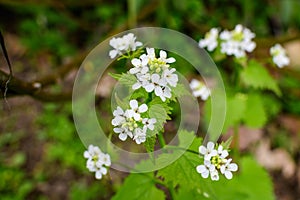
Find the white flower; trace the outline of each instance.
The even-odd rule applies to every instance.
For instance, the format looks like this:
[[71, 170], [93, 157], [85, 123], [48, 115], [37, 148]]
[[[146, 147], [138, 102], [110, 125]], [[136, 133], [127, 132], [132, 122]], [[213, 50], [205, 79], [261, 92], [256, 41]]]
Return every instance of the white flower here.
[[144, 87], [147, 92], [152, 92], [154, 90], [161, 90], [161, 86], [165, 85], [165, 84], [161, 78], [160, 78], [159, 74], [152, 74], [151, 77], [151, 82], [147, 82], [147, 83]]
[[144, 118], [142, 121], [142, 123], [145, 125], [143, 126], [151, 130], [154, 130], [154, 124], [157, 122], [155, 118], [147, 119], [149, 118]]
[[211, 180], [216, 181], [220, 180], [219, 179], [219, 174], [217, 170], [215, 169], [210, 171]]
[[140, 144], [146, 141], [146, 134], [145, 130], [140, 128], [136, 128], [134, 132], [134, 138], [133, 138], [137, 144]]
[[129, 34], [122, 36], [124, 37], [112, 38], [109, 43], [114, 49], [109, 52], [109, 55], [111, 59], [115, 58], [117, 55], [121, 55], [129, 51], [135, 51], [137, 47], [142, 46], [142, 43], [138, 41], [134, 41], [136, 40], [136, 38], [133, 33], [129, 33]]
[[289, 65], [290, 61], [289, 57], [286, 54], [286, 52], [284, 48], [279, 44], [275, 44], [274, 46], [270, 48], [270, 53], [272, 57], [274, 63], [280, 68], [284, 67], [285, 66]]
[[195, 79], [192, 79], [190, 83], [190, 87], [194, 96], [197, 97], [201, 97], [201, 99], [205, 101], [210, 95], [210, 90], [201, 82]]
[[197, 172], [200, 173], [203, 178], [208, 178], [208, 177], [210, 173], [210, 169], [214, 168], [213, 164], [212, 166], [210, 162], [211, 161], [205, 160], [204, 161], [204, 165], [198, 165], [196, 168]]
[[129, 102], [131, 109], [126, 111], [128, 111], [128, 117], [131, 118], [132, 118], [133, 116], [134, 120], [139, 121], [141, 119], [140, 114], [141, 113], [143, 113], [147, 111], [148, 110], [148, 106], [145, 104], [143, 104], [139, 106], [137, 100], [132, 100]]
[[119, 139], [123, 141], [125, 141], [127, 138], [128, 135], [130, 138], [133, 138], [133, 136], [132, 132], [125, 127], [120, 127], [122, 128], [114, 128], [113, 131], [118, 134], [119, 134]]
[[227, 164], [222, 165], [220, 169], [221, 173], [224, 174], [227, 179], [232, 179], [233, 175], [232, 176], [232, 172], [234, 172], [238, 170], [238, 168], [237, 164], [233, 163], [231, 163], [232, 159], [228, 159], [226, 163]]
[[114, 49], [109, 52], [109, 55], [111, 59], [115, 58], [118, 55], [122, 55], [122, 50], [123, 52], [126, 48], [126, 42], [121, 38], [112, 38], [109, 43], [110, 43], [110, 47], [111, 45]]
[[232, 179], [232, 172], [237, 171], [238, 167], [235, 163], [231, 163], [232, 159], [225, 159], [228, 155], [228, 150], [223, 149], [223, 145], [218, 145], [216, 150], [215, 146], [216, 147], [214, 143], [212, 142], [208, 142], [207, 147], [200, 145], [199, 150], [200, 154], [204, 155], [204, 161], [203, 165], [198, 165], [196, 168], [197, 172], [200, 173], [203, 178], [207, 178], [209, 175], [211, 178], [211, 180], [215, 181], [219, 180], [219, 172], [224, 175], [227, 179]]
[[160, 53], [160, 57], [161, 58], [157, 59], [165, 63], [174, 63], [176, 61], [175, 58], [172, 57], [168, 58], [167, 57], [167, 53], [165, 51], [161, 50]]
[[131, 60], [131, 62], [135, 67], [130, 69], [129, 72], [131, 74], [138, 74], [136, 73], [146, 74], [149, 70], [149, 69], [147, 65], [149, 59], [148, 58], [145, 54], [144, 54], [140, 56], [140, 59], [135, 58]]
[[136, 83], [132, 85], [132, 89], [135, 90], [139, 89], [141, 87], [146, 88], [147, 85], [149, 85], [150, 78], [151, 78], [149, 73], [144, 74], [138, 73], [136, 74], [135, 74], [137, 78], [137, 82]]
[[218, 152], [216, 152], [218, 151], [214, 149], [215, 145], [213, 142], [208, 142], [207, 145], [207, 147], [206, 147], [202, 145], [199, 147], [199, 151], [203, 156], [204, 154], [204, 158], [205, 160], [209, 160], [212, 158], [210, 157], [216, 156]]
[[117, 126], [118, 126], [125, 122], [125, 118], [123, 109], [122, 108], [118, 106], [116, 110], [114, 110], [113, 114], [115, 117], [116, 118], [112, 119], [112, 125]]
[[129, 49], [133, 51], [137, 50], [136, 49], [136, 47], [141, 46], [142, 46], [142, 43], [138, 41], [134, 41], [136, 40], [136, 38], [133, 33], [129, 33], [129, 34], [123, 36], [122, 39], [126, 41], [127, 49]]
[[251, 40], [255, 37], [255, 34], [251, 32], [248, 28], [246, 28], [239, 24], [240, 25], [236, 25], [235, 29], [231, 31], [225, 30], [220, 34], [220, 39], [222, 40], [221, 45], [221, 52], [226, 54], [229, 55], [233, 55], [238, 58], [244, 57], [247, 54], [244, 52], [252, 52], [256, 46], [256, 43]]
[[89, 145], [88, 150], [84, 152], [84, 157], [88, 159], [87, 160], [86, 166], [89, 170], [91, 172], [95, 172], [95, 175], [96, 179], [101, 179], [103, 175], [106, 175], [107, 173], [107, 167], [111, 166], [111, 160], [109, 154], [106, 154], [101, 151], [99, 147], [91, 145]]
[[210, 31], [205, 34], [205, 38], [200, 40], [199, 42], [199, 46], [202, 48], [208, 47], [207, 48], [208, 51], [212, 51], [217, 47], [218, 43], [218, 36], [219, 32], [217, 28], [212, 28]]
[[222, 148], [224, 147], [221, 145], [219, 145], [218, 147], [218, 151], [217, 149], [219, 156], [220, 154], [220, 157], [224, 159], [229, 155], [228, 150]]
[[154, 60], [156, 58], [155, 53], [155, 49], [153, 48], [147, 48], [149, 47], [146, 48], [147, 56], [150, 60]]
[[160, 97], [163, 102], [165, 102], [167, 98], [171, 98], [171, 90], [168, 86], [164, 86], [160, 89], [163, 89], [156, 94], [156, 95]]
[[175, 87], [176, 87], [178, 81], [178, 77], [177, 74], [173, 74], [176, 70], [175, 68], [171, 68], [169, 71], [169, 69], [165, 69], [162, 74], [162, 79], [167, 82], [170, 86]]

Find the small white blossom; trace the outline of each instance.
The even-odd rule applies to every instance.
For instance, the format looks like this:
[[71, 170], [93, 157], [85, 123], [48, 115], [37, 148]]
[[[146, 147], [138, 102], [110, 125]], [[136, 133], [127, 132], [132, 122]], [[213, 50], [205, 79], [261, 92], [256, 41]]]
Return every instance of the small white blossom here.
[[89, 170], [91, 172], [95, 172], [95, 175], [96, 179], [101, 179], [103, 175], [106, 175], [107, 173], [107, 167], [111, 166], [111, 160], [109, 154], [106, 154], [101, 151], [99, 147], [91, 145], [89, 145], [88, 150], [84, 152], [84, 157], [87, 159], [86, 166]]
[[140, 114], [146, 112], [148, 110], [148, 106], [145, 104], [143, 104], [139, 106], [137, 100], [131, 100], [129, 103], [129, 104], [131, 108], [131, 109], [126, 111], [128, 111], [128, 116], [129, 118], [133, 117], [135, 119], [133, 120], [139, 121], [141, 119]]
[[117, 126], [118, 126], [125, 122], [125, 118], [124, 114], [125, 114], [123, 110], [123, 109], [118, 106], [117, 108], [113, 113], [113, 114], [115, 117], [112, 121], [112, 125]]
[[208, 47], [207, 48], [208, 51], [212, 51], [217, 47], [218, 43], [218, 36], [219, 32], [217, 28], [212, 28], [210, 31], [205, 34], [205, 38], [200, 40], [199, 42], [199, 46], [202, 48]]
[[285, 66], [289, 65], [290, 61], [289, 57], [286, 54], [286, 52], [284, 48], [279, 44], [275, 44], [274, 46], [270, 48], [270, 53], [272, 57], [274, 63], [280, 68], [284, 67]]
[[216, 156], [218, 152], [216, 152], [218, 151], [214, 149], [215, 145], [213, 142], [208, 142], [207, 145], [207, 147], [206, 147], [202, 145], [199, 147], [199, 151], [203, 156], [204, 154], [204, 158], [205, 160], [209, 160], [212, 158], [210, 157]]
[[131, 62], [135, 67], [130, 69], [129, 72], [131, 74], [138, 74], [136, 73], [146, 74], [149, 70], [148, 65], [147, 67], [148, 61], [148, 57], [144, 54], [140, 56], [140, 59], [135, 58], [131, 60]]
[[224, 149], [222, 145], [217, 145], [217, 146], [212, 142], [208, 142], [206, 147], [202, 145], [199, 148], [199, 153], [203, 155], [204, 155], [204, 162], [203, 164], [196, 167], [196, 171], [201, 174], [202, 177], [205, 178], [211, 177], [211, 180], [215, 181], [219, 180], [219, 172], [224, 175], [227, 179], [232, 179], [232, 172], [238, 171], [238, 167], [236, 163], [231, 163], [232, 159], [230, 159], [225, 158], [229, 155], [228, 150]]
[[156, 123], [156, 119], [154, 118], [149, 118], [151, 119], [145, 118], [142, 120], [142, 123], [145, 125], [143, 126], [151, 130], [154, 130], [154, 124]]
[[125, 127], [121, 127], [119, 128], [114, 128], [113, 131], [118, 134], [119, 134], [119, 139], [123, 141], [125, 141], [129, 135], [130, 138], [133, 138], [133, 136], [132, 132]]
[[210, 173], [210, 169], [215, 168], [211, 165], [210, 161], [206, 160], [204, 160], [204, 165], [198, 165], [196, 168], [197, 172], [200, 173], [203, 178], [208, 178], [208, 177]]
[[227, 179], [232, 179], [233, 175], [232, 176], [232, 172], [234, 172], [238, 170], [238, 168], [237, 164], [233, 163], [231, 163], [232, 159], [228, 159], [226, 163], [225, 164], [221, 166], [220, 170], [222, 174], [224, 174]]
[[162, 79], [170, 85], [170, 86], [175, 87], [176, 87], [178, 81], [178, 77], [176, 73], [175, 75], [174, 72], [177, 70], [174, 68], [170, 69], [169, 71], [169, 69], [165, 69], [162, 74]]
[[133, 138], [137, 144], [140, 144], [146, 141], [146, 134], [145, 129], [137, 128], [136, 127], [134, 134], [134, 138]]
[[162, 89], [160, 94], [160, 90], [159, 93], [156, 95], [160, 97], [163, 102], [165, 102], [167, 98], [171, 98], [171, 90], [168, 86], [164, 86], [160, 89]]
[[219, 155], [221, 156], [219, 157], [222, 157], [224, 159], [229, 155], [228, 150], [224, 149], [222, 145], [219, 145], [217, 150]]
[[112, 59], [119, 55], [123, 55], [125, 53], [129, 51], [135, 51], [137, 47], [142, 46], [142, 43], [138, 41], [136, 41], [136, 38], [133, 33], [129, 33], [129, 34], [122, 36], [124, 37], [112, 38], [109, 43], [114, 49], [109, 52], [109, 55], [111, 59]]
[[210, 171], [211, 180], [216, 181], [220, 180], [219, 179], [219, 174], [217, 170], [215, 169]]
[[247, 54], [244, 52], [251, 52], [255, 49], [256, 45], [257, 44], [251, 40], [255, 37], [255, 34], [251, 32], [248, 28], [243, 27], [243, 26], [239, 24], [237, 25], [236, 25], [235, 29], [231, 31], [225, 30], [220, 34], [221, 44], [221, 52], [226, 54], [229, 55], [233, 55], [238, 58], [244, 57]]
[[157, 59], [164, 63], [174, 63], [176, 61], [175, 58], [172, 57], [168, 58], [167, 57], [167, 53], [165, 51], [161, 50], [160, 53], [160, 58]]
[[197, 97], [201, 97], [201, 99], [205, 101], [210, 95], [210, 90], [201, 82], [195, 79], [192, 79], [190, 83], [190, 87], [194, 96]]

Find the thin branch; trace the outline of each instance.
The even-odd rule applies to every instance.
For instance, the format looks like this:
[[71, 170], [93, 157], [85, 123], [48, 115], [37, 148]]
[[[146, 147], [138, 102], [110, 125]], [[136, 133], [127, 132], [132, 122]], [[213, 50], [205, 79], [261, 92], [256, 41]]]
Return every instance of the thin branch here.
[[[29, 95], [39, 100], [47, 102], [51, 102], [70, 101], [72, 97], [72, 96], [71, 92], [57, 93], [55, 94], [48, 91], [43, 90], [42, 86], [40, 83], [36, 82], [26, 82], [15, 77], [12, 77], [9, 86], [8, 84], [7, 96], [9, 97], [21, 95]], [[5, 83], [9, 75], [5, 72], [1, 70], [0, 71], [0, 88], [4, 90]]]

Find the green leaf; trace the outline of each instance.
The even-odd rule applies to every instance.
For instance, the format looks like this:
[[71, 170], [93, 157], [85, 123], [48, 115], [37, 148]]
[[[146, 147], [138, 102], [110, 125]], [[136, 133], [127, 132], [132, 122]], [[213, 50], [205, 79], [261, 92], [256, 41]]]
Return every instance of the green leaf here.
[[260, 199], [267, 200], [274, 200], [275, 198], [273, 191], [272, 183], [271, 179], [266, 171], [260, 166], [250, 157], [244, 157], [241, 161], [239, 168], [239, 174], [235, 173], [232, 180], [228, 180], [222, 176], [219, 181], [212, 182], [208, 179], [205, 179], [207, 188], [202, 192], [206, 192], [210, 197], [210, 199], [223, 200], [241, 199], [246, 200], [256, 200]]
[[152, 136], [158, 134], [158, 132], [163, 130], [164, 125], [166, 122], [166, 121], [170, 119], [169, 115], [171, 108], [164, 102], [162, 102], [159, 98], [155, 98], [148, 104], [149, 108], [149, 112], [148, 110], [149, 116], [150, 118], [154, 118], [158, 121], [155, 123], [155, 127], [153, 131], [149, 130], [147, 132], [149, 136]]
[[243, 117], [243, 120], [247, 126], [255, 128], [259, 128], [264, 126], [267, 121], [267, 113], [266, 113], [262, 98], [257, 94], [250, 94], [247, 99], [246, 106]]
[[199, 187], [201, 176], [197, 173], [196, 168], [201, 162], [201, 161], [200, 157], [196, 154], [190, 152], [186, 152], [177, 160], [171, 164], [164, 168], [159, 170], [157, 174], [158, 177], [162, 177], [167, 183], [170, 182], [172, 183], [174, 187], [178, 185], [187, 185], [191, 188]]
[[179, 98], [183, 96], [190, 96], [191, 94], [189, 90], [185, 85], [178, 83], [175, 88], [172, 88], [172, 95], [171, 99], [172, 101], [176, 101], [176, 98]]
[[281, 92], [278, 86], [276, 81], [274, 79], [263, 66], [259, 63], [251, 59], [248, 65], [248, 66], [244, 68], [240, 75], [241, 79], [245, 84], [245, 85], [250, 86], [257, 89], [267, 89], [272, 91], [279, 96], [281, 96]]
[[134, 75], [127, 73], [119, 74], [109, 73], [110, 76], [114, 78], [120, 82], [120, 84], [127, 86], [131, 88], [133, 84], [135, 84], [137, 81], [136, 77]]
[[147, 151], [148, 152], [152, 152], [154, 151], [154, 147], [156, 142], [156, 135], [150, 137], [149, 138], [148, 136], [145, 142], [143, 143]]
[[149, 93], [143, 88], [140, 88], [140, 89], [133, 91], [134, 92], [130, 95], [130, 99], [136, 99], [143, 98], [147, 98]]
[[247, 96], [243, 94], [239, 93], [232, 97], [228, 97], [227, 99], [226, 116], [224, 125], [223, 130], [223, 134], [225, 131], [226, 133], [228, 128], [236, 125], [240, 123], [242, 118], [243, 117], [246, 105]]
[[125, 100], [126, 101], [122, 101], [118, 96], [116, 92], [115, 94], [115, 100], [118, 106], [119, 106], [123, 109], [127, 109], [129, 106], [127, 99], [126, 97]]
[[115, 196], [113, 196], [112, 200], [122, 200], [127, 199], [134, 200], [138, 200], [147, 198], [148, 199], [163, 200], [165, 199], [165, 195], [163, 191], [159, 190], [155, 185], [154, 176], [153, 178], [153, 173], [146, 173], [142, 174], [130, 174], [125, 180], [125, 181], [121, 187], [117, 192]]

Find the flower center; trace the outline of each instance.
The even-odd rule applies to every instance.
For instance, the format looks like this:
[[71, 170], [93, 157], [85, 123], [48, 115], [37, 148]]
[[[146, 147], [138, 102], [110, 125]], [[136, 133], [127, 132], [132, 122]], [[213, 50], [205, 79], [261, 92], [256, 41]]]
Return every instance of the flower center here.
[[242, 41], [244, 38], [244, 34], [241, 32], [233, 32], [232, 37], [233, 40], [238, 41]]
[[211, 163], [218, 169], [222, 168], [221, 167], [221, 165], [223, 165], [225, 163], [223, 159], [217, 155], [215, 157], [214, 155], [211, 159]]

